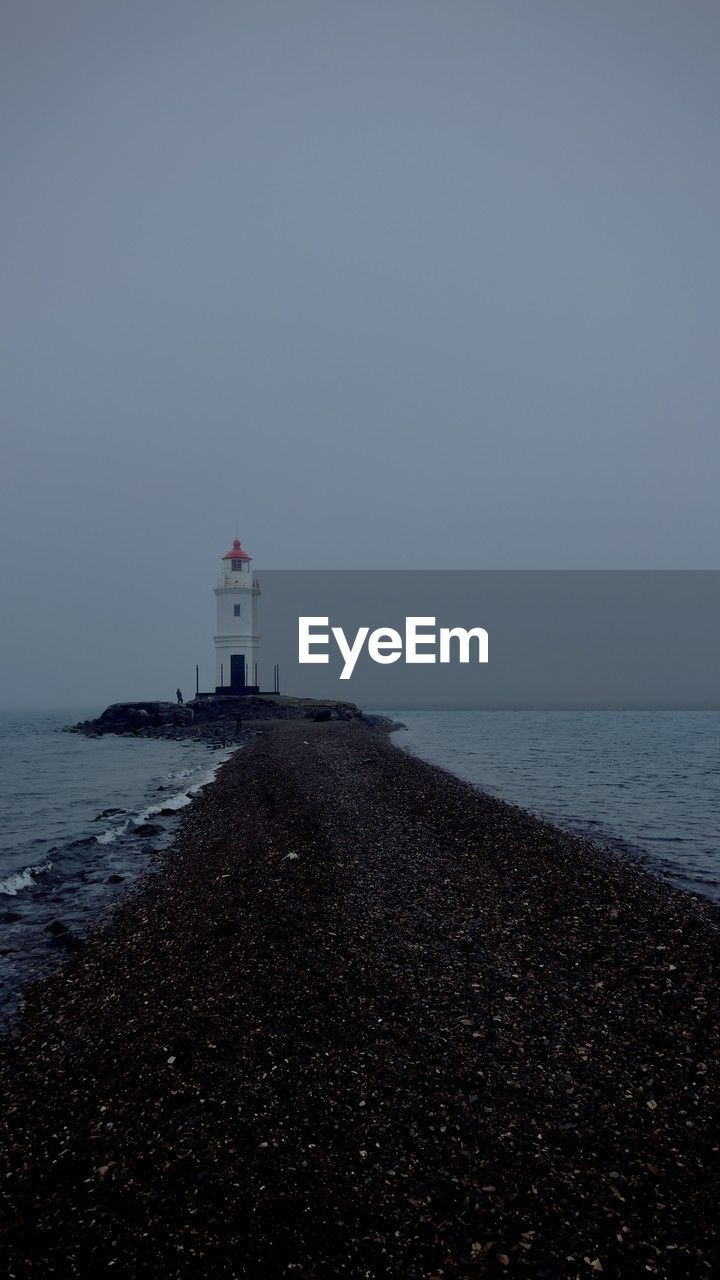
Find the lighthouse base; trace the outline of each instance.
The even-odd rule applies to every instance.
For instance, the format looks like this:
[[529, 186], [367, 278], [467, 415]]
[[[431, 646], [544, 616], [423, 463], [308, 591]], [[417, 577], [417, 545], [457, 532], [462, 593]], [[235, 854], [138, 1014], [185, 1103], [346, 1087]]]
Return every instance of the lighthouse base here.
[[240, 685], [236, 686], [215, 686], [215, 696], [246, 696], [260, 693], [260, 686], [256, 685]]

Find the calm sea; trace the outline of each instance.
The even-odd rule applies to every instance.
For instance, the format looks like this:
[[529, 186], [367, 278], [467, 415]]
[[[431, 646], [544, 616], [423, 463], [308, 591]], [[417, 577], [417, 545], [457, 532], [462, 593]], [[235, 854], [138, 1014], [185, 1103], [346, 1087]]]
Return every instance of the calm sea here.
[[688, 891], [720, 899], [720, 712], [545, 712], [403, 711], [385, 712], [408, 726], [394, 737], [396, 742], [419, 756], [441, 766], [490, 793], [618, 849], [645, 854], [654, 868]]
[[0, 713], [0, 1010], [12, 1010], [23, 982], [47, 969], [116, 899], [126, 886], [153, 865], [153, 853], [170, 843], [177, 815], [199, 788], [209, 782], [228, 751], [210, 750], [201, 743], [106, 736], [97, 740], [62, 732], [62, 726], [99, 713], [79, 710], [49, 713]]

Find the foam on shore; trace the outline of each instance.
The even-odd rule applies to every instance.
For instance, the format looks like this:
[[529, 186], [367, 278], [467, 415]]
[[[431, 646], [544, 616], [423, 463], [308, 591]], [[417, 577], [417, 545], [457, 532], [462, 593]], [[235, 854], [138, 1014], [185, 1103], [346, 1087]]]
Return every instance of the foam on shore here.
[[35, 866], [30, 866], [1, 880], [0, 881], [0, 894], [14, 896], [35, 884], [37, 877], [49, 871], [52, 867], [52, 861]]

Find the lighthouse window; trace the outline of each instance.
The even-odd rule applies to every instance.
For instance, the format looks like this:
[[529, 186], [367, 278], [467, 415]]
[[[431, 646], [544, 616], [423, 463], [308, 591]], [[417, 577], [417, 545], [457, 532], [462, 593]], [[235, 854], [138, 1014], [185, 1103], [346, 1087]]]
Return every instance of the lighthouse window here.
[[237, 572], [242, 571], [243, 565], [242, 560], [238, 559], [232, 559], [231, 563], [233, 572]]
[[234, 604], [234, 617], [241, 617], [241, 604]]

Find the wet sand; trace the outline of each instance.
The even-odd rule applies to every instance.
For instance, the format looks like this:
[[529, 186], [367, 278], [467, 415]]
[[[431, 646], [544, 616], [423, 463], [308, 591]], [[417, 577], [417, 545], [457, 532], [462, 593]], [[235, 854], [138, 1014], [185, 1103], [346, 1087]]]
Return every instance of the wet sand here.
[[354, 723], [272, 722], [225, 766], [183, 819], [179, 850], [55, 976], [33, 989], [13, 1037], [0, 1047], [3, 1245], [12, 1275], [199, 1277], [467, 1277], [712, 1276], [720, 1264], [718, 1241], [718, 913], [631, 865], [489, 797], [392, 746], [383, 732]]

